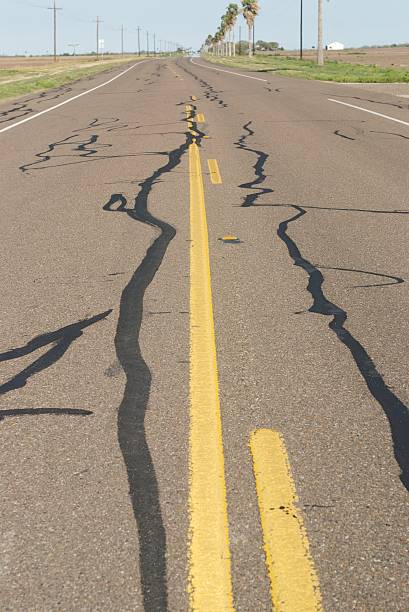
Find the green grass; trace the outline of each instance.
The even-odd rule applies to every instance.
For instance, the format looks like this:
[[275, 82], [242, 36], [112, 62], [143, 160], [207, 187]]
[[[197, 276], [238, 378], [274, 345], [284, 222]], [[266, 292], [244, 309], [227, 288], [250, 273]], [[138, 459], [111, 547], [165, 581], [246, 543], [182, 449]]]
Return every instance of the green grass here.
[[[95, 65], [83, 67], [79, 65], [63, 67], [57, 65], [43, 66], [38, 68], [32, 67], [23, 67], [16, 69], [0, 69], [0, 96], [0, 100], [14, 98], [35, 92], [59, 87], [77, 80], [103, 72], [119, 66], [124, 63], [138, 60], [138, 58], [128, 58], [123, 60], [119, 60], [106, 61], [99, 63], [95, 62]], [[1, 81], [10, 78], [14, 78], [19, 76], [24, 77], [30, 77], [24, 79], [2, 84]], [[58, 70], [58, 74], [49, 74]], [[30, 72], [35, 74], [31, 77]]]
[[206, 54], [206, 59], [214, 63], [220, 63], [227, 66], [255, 71], [273, 71], [279, 75], [314, 80], [356, 83], [384, 83], [409, 82], [409, 71], [405, 69], [393, 68], [386, 68], [373, 65], [350, 64], [345, 62], [329, 61], [321, 68], [315, 62], [308, 60], [300, 60], [295, 58], [279, 56], [263, 56], [257, 55], [252, 58], [241, 56], [233, 58], [215, 57]]

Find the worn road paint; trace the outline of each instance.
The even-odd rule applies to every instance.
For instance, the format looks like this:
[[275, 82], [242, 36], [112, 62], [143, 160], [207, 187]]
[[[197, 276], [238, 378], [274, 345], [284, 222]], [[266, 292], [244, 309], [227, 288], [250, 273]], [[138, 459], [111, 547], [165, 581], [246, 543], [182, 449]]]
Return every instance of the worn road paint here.
[[143, 60], [133, 65], [119, 74], [113, 77], [107, 81], [97, 86], [83, 92], [53, 106], [49, 108], [39, 112], [31, 116], [21, 120], [8, 126], [4, 128], [0, 129], [0, 134], [32, 120], [36, 118], [54, 110], [77, 99], [101, 88], [106, 86], [130, 71], [136, 67], [144, 63], [149, 60]]
[[182, 81], [183, 79], [171, 66], [167, 65], [168, 69], [174, 74], [176, 78], [181, 78]]
[[211, 182], [214, 184], [222, 184], [222, 180], [217, 160], [213, 159], [209, 159], [208, 162], [208, 167], [209, 169]]
[[190, 202], [191, 241], [190, 250], [190, 378], [189, 499], [190, 525], [189, 536], [189, 583], [190, 609], [199, 612], [221, 612], [234, 610], [233, 604], [224, 459], [221, 419], [218, 386], [218, 378], [212, 297], [208, 236], [203, 181], [199, 148], [194, 142], [189, 148]]
[[197, 123], [205, 123], [205, 117], [203, 113], [198, 113], [196, 119]]
[[321, 611], [322, 607], [319, 583], [310, 554], [308, 540], [301, 516], [297, 507], [297, 496], [284, 443], [279, 433], [265, 429], [252, 432], [250, 439], [250, 447], [253, 459], [253, 464], [264, 542], [266, 561], [271, 584], [272, 603], [275, 612], [314, 612]]
[[192, 95], [191, 98], [192, 101], [197, 101], [197, 97], [194, 95]]
[[376, 116], [404, 125], [409, 126], [409, 122], [398, 119], [387, 115], [370, 110], [363, 107], [358, 106], [347, 103], [334, 99], [328, 99], [329, 101], [346, 106], [352, 108], [363, 111]]

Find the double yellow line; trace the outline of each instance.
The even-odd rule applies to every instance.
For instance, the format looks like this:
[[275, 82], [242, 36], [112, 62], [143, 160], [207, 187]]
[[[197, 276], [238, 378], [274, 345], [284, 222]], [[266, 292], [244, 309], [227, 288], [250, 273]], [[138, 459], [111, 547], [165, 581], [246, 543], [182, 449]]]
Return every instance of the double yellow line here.
[[[192, 106], [186, 106], [186, 113], [193, 142], [189, 147], [190, 201], [191, 240], [190, 245], [190, 415], [189, 462], [190, 476], [189, 507], [190, 519], [189, 542], [189, 585], [190, 609], [196, 612], [224, 612], [234, 610], [232, 583], [228, 517], [221, 415], [219, 397], [217, 361], [213, 311], [210, 262], [203, 176], [199, 148], [196, 142], [196, 133], [190, 120], [193, 110]], [[275, 612], [316, 612], [322, 609], [318, 581], [310, 555], [307, 535], [298, 509], [295, 489], [284, 444], [278, 433], [268, 430], [260, 430], [252, 433], [250, 442], [264, 542], [265, 557], [270, 579], [272, 602]]]
[[190, 463], [190, 555], [189, 584], [191, 609], [210, 612], [233, 610], [227, 506], [221, 419], [218, 386], [218, 377], [214, 326], [208, 237], [203, 180], [199, 148], [194, 142], [189, 149], [191, 241], [190, 245], [191, 277], [190, 300]]

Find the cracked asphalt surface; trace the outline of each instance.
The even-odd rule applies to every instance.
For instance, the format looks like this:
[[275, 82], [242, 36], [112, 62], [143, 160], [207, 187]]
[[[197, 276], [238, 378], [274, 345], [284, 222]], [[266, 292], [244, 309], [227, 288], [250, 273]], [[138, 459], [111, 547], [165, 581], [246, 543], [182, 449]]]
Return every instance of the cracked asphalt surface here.
[[[331, 97], [409, 122], [409, 102], [396, 96], [337, 84], [295, 80], [263, 73], [264, 83], [209, 68], [204, 60], [154, 59], [136, 67], [109, 85], [0, 135], [2, 141], [0, 403], [1, 466], [0, 597], [2, 610], [188, 610], [189, 282], [189, 143], [185, 107], [193, 102], [206, 121], [198, 127], [207, 209], [228, 503], [234, 603], [239, 612], [272, 609], [249, 445], [250, 432], [263, 427], [280, 432], [285, 442], [326, 610], [399, 611], [408, 610], [409, 462], [408, 322], [409, 127], [328, 101]], [[106, 73], [47, 94], [34, 95], [0, 106], [0, 129], [107, 80]], [[206, 159], [217, 159], [223, 184], [211, 184]], [[230, 233], [241, 240], [228, 245], [219, 239]]]

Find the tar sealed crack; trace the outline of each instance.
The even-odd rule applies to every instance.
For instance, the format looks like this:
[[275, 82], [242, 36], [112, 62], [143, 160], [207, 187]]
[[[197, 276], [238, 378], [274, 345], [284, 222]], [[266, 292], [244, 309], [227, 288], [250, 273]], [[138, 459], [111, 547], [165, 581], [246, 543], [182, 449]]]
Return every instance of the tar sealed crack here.
[[205, 98], [212, 102], [214, 102], [224, 109], [228, 108], [228, 106], [223, 99], [219, 98], [219, 94], [223, 92], [214, 89], [212, 85], [211, 85], [203, 79], [199, 77], [185, 67], [184, 64], [178, 64], [178, 66], [197, 81], [200, 85], [204, 92]]
[[156, 473], [145, 430], [145, 418], [150, 395], [152, 374], [142, 354], [139, 337], [143, 318], [143, 305], [145, 293], [160, 267], [170, 243], [176, 235], [176, 230], [172, 225], [151, 214], [148, 208], [148, 200], [154, 185], [180, 164], [192, 141], [192, 135], [187, 131], [183, 145], [171, 151], [157, 153], [168, 158], [167, 162], [139, 184], [140, 190], [136, 196], [132, 207], [128, 207], [127, 198], [122, 194], [112, 194], [108, 203], [103, 207], [106, 211], [126, 213], [131, 220], [148, 225], [160, 232], [147, 251], [144, 258], [135, 271], [121, 296], [120, 311], [115, 340], [117, 357], [126, 377], [124, 394], [118, 413], [118, 440], [127, 470], [130, 497], [139, 535], [139, 549], [140, 571], [145, 612], [157, 612], [168, 609], [166, 554], [166, 535], [162, 517]]
[[266, 176], [264, 172], [265, 165], [269, 157], [268, 154], [260, 150], [254, 149], [248, 146], [246, 142], [247, 138], [254, 135], [254, 131], [250, 127], [252, 123], [251, 120], [242, 127], [246, 131], [235, 144], [236, 144], [239, 149], [255, 154], [257, 157], [257, 161], [253, 166], [256, 178], [252, 181], [241, 184], [240, 188], [248, 190], [253, 189], [255, 192], [246, 196], [241, 207], [252, 207], [260, 197], [267, 194], [273, 193], [274, 189], [263, 187], [257, 187], [265, 182]]
[[19, 389], [23, 388], [27, 383], [30, 378], [55, 364], [60, 359], [61, 359], [75, 341], [83, 335], [85, 329], [106, 318], [111, 314], [112, 310], [108, 310], [93, 317], [85, 319], [61, 328], [55, 331], [46, 333], [35, 337], [22, 347], [14, 348], [0, 354], [0, 362], [5, 362], [25, 357], [45, 347], [49, 347], [47, 351], [22, 370], [8, 381], [0, 385], [0, 395]]
[[345, 326], [348, 318], [347, 312], [326, 297], [323, 287], [325, 279], [319, 268], [304, 258], [297, 244], [288, 234], [289, 225], [298, 221], [308, 212], [300, 206], [291, 206], [296, 213], [288, 219], [280, 223], [277, 234], [286, 246], [295, 266], [299, 267], [307, 274], [309, 279], [307, 289], [314, 301], [308, 312], [330, 317], [329, 328], [349, 351], [370, 393], [382, 408], [389, 422], [394, 448], [394, 454], [401, 471], [401, 481], [409, 491], [409, 414], [407, 406], [390, 390], [366, 349], [349, 331]]

